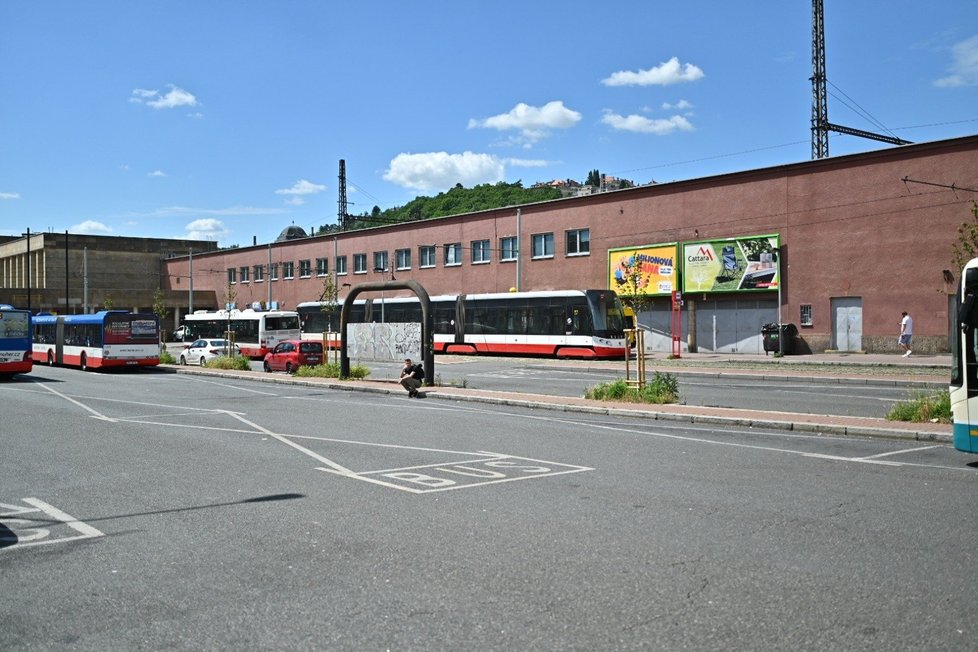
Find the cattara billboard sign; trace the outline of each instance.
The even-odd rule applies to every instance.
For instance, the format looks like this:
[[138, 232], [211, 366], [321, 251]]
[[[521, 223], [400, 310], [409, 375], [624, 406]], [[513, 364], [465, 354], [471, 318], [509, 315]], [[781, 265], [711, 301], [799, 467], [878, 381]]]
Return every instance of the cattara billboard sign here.
[[780, 267], [778, 261], [779, 235], [768, 235], [682, 243], [683, 291], [701, 293], [777, 291], [780, 280]]

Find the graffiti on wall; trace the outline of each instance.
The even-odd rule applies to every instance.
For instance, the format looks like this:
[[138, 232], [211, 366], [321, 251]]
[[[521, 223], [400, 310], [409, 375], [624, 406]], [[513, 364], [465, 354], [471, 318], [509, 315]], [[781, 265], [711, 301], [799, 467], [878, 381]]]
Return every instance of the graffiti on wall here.
[[422, 359], [421, 348], [421, 323], [355, 323], [347, 325], [347, 347], [348, 355], [351, 359], [370, 360], [390, 360], [399, 361], [409, 358], [416, 360]]

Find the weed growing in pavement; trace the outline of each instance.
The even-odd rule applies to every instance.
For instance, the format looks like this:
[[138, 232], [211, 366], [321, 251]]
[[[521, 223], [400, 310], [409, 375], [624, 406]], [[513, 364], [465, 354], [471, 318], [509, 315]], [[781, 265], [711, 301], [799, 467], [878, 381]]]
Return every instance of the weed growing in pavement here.
[[585, 395], [587, 399], [659, 404], [674, 403], [679, 403], [678, 378], [672, 374], [655, 372], [653, 379], [641, 390], [631, 386], [623, 379], [619, 379], [610, 383], [603, 383], [586, 389]]
[[[452, 387], [465, 388], [467, 387], [467, 381], [466, 377], [461, 379], [454, 379], [447, 385]], [[436, 374], [433, 385], [438, 386], [446, 386], [443, 382], [440, 374]]]
[[944, 390], [935, 394], [919, 393], [907, 400], [896, 403], [887, 415], [886, 419], [896, 421], [921, 422], [951, 423], [951, 413], [949, 391]]
[[206, 362], [205, 367], [211, 368], [231, 370], [250, 371], [250, 358], [243, 355], [227, 356], [223, 355]]
[[[298, 368], [294, 375], [298, 377], [311, 377], [334, 378], [341, 379], [340, 372], [340, 364], [336, 362], [331, 362], [313, 366], [302, 365]], [[362, 379], [370, 374], [370, 369], [362, 365], [351, 365], [349, 375], [346, 379], [353, 379], [357, 380]]]

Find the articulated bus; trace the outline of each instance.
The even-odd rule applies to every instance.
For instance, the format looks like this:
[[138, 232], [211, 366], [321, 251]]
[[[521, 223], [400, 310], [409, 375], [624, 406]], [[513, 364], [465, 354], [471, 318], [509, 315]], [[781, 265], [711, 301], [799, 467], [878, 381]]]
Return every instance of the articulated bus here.
[[154, 366], [159, 364], [160, 348], [160, 326], [158, 317], [154, 314], [132, 313], [120, 310], [109, 310], [91, 314], [62, 315], [40, 314], [33, 317], [33, 358], [35, 362], [79, 367], [83, 369]]
[[0, 377], [10, 378], [19, 373], [27, 373], [31, 371], [33, 365], [32, 352], [31, 313], [26, 310], [19, 310], [8, 304], [0, 304]]
[[952, 359], [950, 398], [953, 421], [953, 443], [957, 450], [978, 454], [978, 257], [968, 262], [962, 270], [958, 287], [952, 307], [950, 340]]
[[298, 312], [291, 311], [270, 311], [264, 312], [248, 309], [215, 312], [197, 311], [184, 317], [183, 322], [185, 327], [184, 342], [204, 338], [225, 338], [229, 329], [234, 335], [234, 340], [243, 355], [253, 358], [262, 358], [280, 342], [287, 340], [298, 340], [301, 336]]
[[[628, 350], [624, 334], [625, 320], [621, 304], [615, 292], [610, 290], [570, 290], [438, 296], [431, 297], [434, 320], [434, 352], [450, 354], [484, 354], [545, 356], [567, 358], [611, 358], [624, 356]], [[350, 323], [390, 322], [421, 322], [420, 302], [416, 297], [356, 300], [350, 311]], [[332, 315], [324, 311], [322, 302], [304, 302], [297, 306], [304, 339], [322, 340], [324, 331], [339, 328], [340, 305]], [[339, 347], [338, 340], [330, 339], [329, 347]]]

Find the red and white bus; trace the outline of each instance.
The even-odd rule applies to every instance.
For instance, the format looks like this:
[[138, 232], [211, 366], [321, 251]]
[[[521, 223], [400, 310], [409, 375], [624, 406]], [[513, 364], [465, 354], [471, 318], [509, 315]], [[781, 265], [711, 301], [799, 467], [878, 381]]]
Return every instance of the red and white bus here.
[[93, 314], [61, 315], [42, 314], [33, 317], [33, 362], [54, 365], [76, 366], [84, 369], [155, 366], [159, 364], [160, 348], [160, 325], [157, 315], [146, 313], [131, 313], [119, 310], [108, 310]]
[[[629, 351], [624, 332], [626, 325], [622, 304], [613, 290], [566, 290], [435, 296], [430, 298], [434, 317], [434, 353], [531, 355], [567, 358], [621, 358]], [[350, 323], [389, 322], [421, 322], [420, 301], [414, 297], [399, 298], [373, 298], [353, 301], [349, 316]], [[304, 339], [322, 340], [324, 330], [339, 328], [340, 304], [331, 312], [325, 312], [322, 302], [304, 302], [297, 306]], [[330, 347], [338, 347], [338, 333], [328, 343]]]
[[29, 373], [32, 369], [33, 363], [31, 349], [31, 313], [26, 310], [19, 310], [8, 304], [0, 304], [0, 377], [11, 377], [19, 373]]
[[301, 339], [298, 313], [293, 311], [258, 311], [247, 309], [214, 312], [204, 311], [197, 311], [184, 317], [183, 324], [185, 328], [183, 340], [187, 342], [202, 338], [226, 338], [228, 331], [232, 332], [234, 341], [245, 356], [261, 359], [281, 341]]

